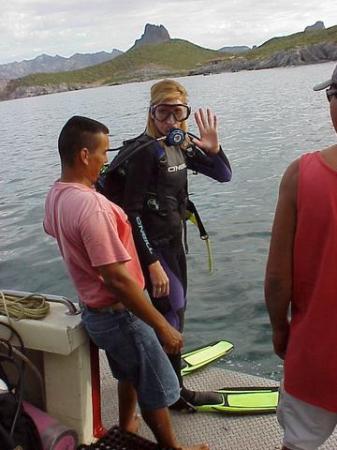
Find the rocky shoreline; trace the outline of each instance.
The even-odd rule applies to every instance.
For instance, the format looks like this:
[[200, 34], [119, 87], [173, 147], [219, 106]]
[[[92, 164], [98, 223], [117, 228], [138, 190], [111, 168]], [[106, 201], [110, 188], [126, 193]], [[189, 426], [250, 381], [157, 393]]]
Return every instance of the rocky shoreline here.
[[0, 101], [11, 100], [38, 96], [71, 91], [84, 89], [92, 87], [96, 87], [99, 85], [87, 84], [73, 84], [69, 85], [65, 83], [62, 83], [58, 85], [47, 85], [41, 86], [37, 85], [33, 86], [18, 86], [14, 88], [12, 86], [12, 81], [2, 83], [2, 86], [0, 81]]
[[[269, 57], [256, 59], [243, 56], [234, 56], [228, 60], [215, 60], [208, 64], [200, 66], [198, 69], [182, 73], [165, 73], [165, 76], [176, 76], [221, 73], [222, 72], [235, 72], [243, 70], [257, 70], [280, 67], [296, 66], [326, 62], [331, 61], [337, 61], [337, 43], [322, 43], [278, 52]], [[10, 100], [19, 98], [36, 96], [95, 87], [103, 85], [99, 83], [90, 83], [73, 84], [62, 83], [58, 85], [30, 86], [21, 86], [17, 84], [17, 80], [5, 81], [0, 81], [0, 100]], [[157, 78], [160, 71], [153, 64], [153, 67], [136, 76], [123, 82], [138, 81], [142, 81]], [[119, 84], [123, 84], [122, 80]]]

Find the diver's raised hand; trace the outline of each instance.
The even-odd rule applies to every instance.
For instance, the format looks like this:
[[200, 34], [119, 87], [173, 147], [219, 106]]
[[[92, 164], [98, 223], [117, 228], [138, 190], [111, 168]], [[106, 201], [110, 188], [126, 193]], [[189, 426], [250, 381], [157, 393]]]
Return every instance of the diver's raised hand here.
[[169, 295], [169, 280], [167, 275], [165, 271], [159, 261], [156, 261], [148, 266], [149, 270], [149, 273], [153, 289], [152, 288], [152, 293], [153, 297], [157, 298], [162, 297]]
[[194, 113], [195, 120], [199, 129], [200, 139], [192, 138], [193, 143], [194, 143], [204, 151], [209, 154], [214, 154], [218, 153], [220, 148], [218, 139], [217, 126], [217, 120], [216, 116], [210, 109], [206, 109], [206, 113], [203, 109], [199, 108], [199, 110]]

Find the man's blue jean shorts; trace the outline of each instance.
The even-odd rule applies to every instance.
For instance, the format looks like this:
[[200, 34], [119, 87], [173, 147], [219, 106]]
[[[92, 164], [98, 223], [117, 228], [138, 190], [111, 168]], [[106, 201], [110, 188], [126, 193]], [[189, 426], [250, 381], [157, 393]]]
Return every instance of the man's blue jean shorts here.
[[106, 312], [96, 312], [84, 308], [82, 315], [82, 321], [92, 341], [101, 349], [105, 350], [113, 376], [120, 381], [130, 381], [138, 393], [138, 402], [141, 410], [153, 410], [167, 407], [176, 402], [180, 396], [179, 382], [168, 358], [161, 346], [153, 329], [127, 310]]

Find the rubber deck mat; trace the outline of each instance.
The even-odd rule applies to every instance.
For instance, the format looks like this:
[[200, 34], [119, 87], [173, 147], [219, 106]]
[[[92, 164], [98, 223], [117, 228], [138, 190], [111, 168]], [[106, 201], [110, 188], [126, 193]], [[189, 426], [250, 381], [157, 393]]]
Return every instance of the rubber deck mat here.
[[107, 434], [100, 439], [96, 442], [88, 445], [80, 445], [77, 450], [171, 450], [169, 449], [162, 449], [156, 444], [138, 435], [129, 432], [121, 431], [119, 427], [115, 426], [108, 431]]

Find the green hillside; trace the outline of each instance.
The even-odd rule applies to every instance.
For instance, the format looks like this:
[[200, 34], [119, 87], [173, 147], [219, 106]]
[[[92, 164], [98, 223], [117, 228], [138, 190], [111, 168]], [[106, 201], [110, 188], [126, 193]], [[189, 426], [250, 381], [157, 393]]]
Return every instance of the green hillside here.
[[337, 43], [337, 25], [324, 30], [320, 30], [307, 32], [300, 32], [288, 36], [272, 38], [256, 48], [245, 54], [245, 57], [250, 58], [264, 58], [281, 51], [285, 51], [297, 48], [304, 47], [316, 44], [320, 44], [327, 42]]
[[67, 85], [84, 84], [112, 84], [137, 79], [146, 78], [146, 74], [150, 72], [161, 74], [183, 74], [204, 64], [215, 58], [219, 59], [219, 56], [226, 57], [220, 52], [203, 48], [186, 41], [177, 39], [174, 39], [164, 43], [145, 45], [138, 48], [132, 49], [108, 62], [75, 71], [67, 72], [41, 74], [33, 74], [11, 82], [12, 88], [20, 86], [33, 86], [58, 85], [65, 82]]

